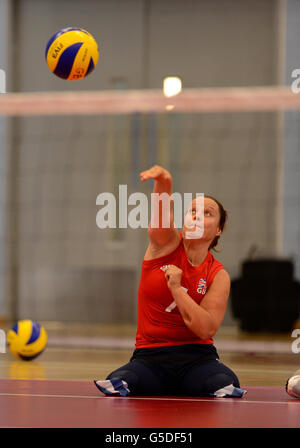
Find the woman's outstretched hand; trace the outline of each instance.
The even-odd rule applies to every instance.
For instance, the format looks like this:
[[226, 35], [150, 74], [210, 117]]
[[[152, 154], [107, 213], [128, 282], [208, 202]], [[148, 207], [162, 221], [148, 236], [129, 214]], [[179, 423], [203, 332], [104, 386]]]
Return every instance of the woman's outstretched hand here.
[[164, 180], [171, 180], [171, 176], [169, 172], [165, 169], [162, 167], [158, 165], [154, 165], [153, 167], [140, 173], [140, 178], [142, 182], [146, 181], [147, 179]]

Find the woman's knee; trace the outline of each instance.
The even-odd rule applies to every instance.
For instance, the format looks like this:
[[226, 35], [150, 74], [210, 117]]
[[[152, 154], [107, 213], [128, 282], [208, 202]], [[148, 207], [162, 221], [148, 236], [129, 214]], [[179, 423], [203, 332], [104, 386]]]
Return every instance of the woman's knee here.
[[207, 378], [204, 384], [204, 388], [207, 392], [208, 393], [213, 393], [227, 386], [232, 385], [235, 387], [239, 387], [240, 385], [238, 380], [235, 374], [231, 375], [233, 374], [226, 373], [220, 372], [222, 373], [217, 373]]
[[131, 395], [158, 395], [164, 393], [164, 388], [161, 380], [159, 375], [155, 375], [153, 371], [148, 367], [141, 363], [134, 361], [123, 366], [109, 374], [107, 378], [109, 380], [113, 378], [117, 378], [125, 381], [128, 385], [129, 390]]
[[231, 375], [230, 373], [219, 373], [206, 380], [206, 393], [211, 396], [223, 398], [227, 397], [232, 398], [241, 398], [246, 392], [246, 390], [242, 389], [236, 376], [233, 372]]
[[106, 379], [110, 380], [114, 378], [118, 378], [126, 382], [128, 385], [130, 391], [134, 390], [138, 382], [139, 378], [136, 372], [124, 366], [114, 371], [108, 375]]
[[185, 378], [183, 384], [183, 392], [190, 394], [188, 395], [219, 396], [238, 396], [242, 394], [239, 381], [235, 373], [230, 369], [221, 363], [218, 362], [200, 366], [192, 370]]

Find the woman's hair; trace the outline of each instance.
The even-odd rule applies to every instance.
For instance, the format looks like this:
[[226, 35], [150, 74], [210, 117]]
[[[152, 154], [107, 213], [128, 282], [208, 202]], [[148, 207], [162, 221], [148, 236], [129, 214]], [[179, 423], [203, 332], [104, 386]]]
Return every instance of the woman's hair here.
[[[227, 221], [228, 215], [227, 211], [225, 210], [223, 206], [218, 200], [211, 196], [205, 195], [206, 198], [209, 198], [216, 202], [217, 206], [218, 205], [220, 217], [219, 223], [219, 227], [222, 232], [224, 228]], [[216, 236], [210, 245], [209, 250], [213, 249], [215, 252], [219, 252], [214, 248], [217, 246], [220, 236]]]

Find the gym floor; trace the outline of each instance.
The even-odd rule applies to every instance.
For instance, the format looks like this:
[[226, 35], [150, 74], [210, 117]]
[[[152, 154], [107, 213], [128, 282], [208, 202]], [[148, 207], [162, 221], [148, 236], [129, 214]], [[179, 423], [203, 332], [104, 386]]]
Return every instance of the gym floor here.
[[300, 428], [300, 401], [287, 395], [285, 391], [286, 380], [300, 367], [300, 355], [292, 351], [295, 346], [295, 339], [289, 334], [247, 334], [234, 327], [221, 328], [214, 339], [221, 361], [235, 371], [240, 380], [241, 386], [249, 391], [242, 399], [191, 397], [105, 397], [93, 384], [93, 379], [105, 379], [107, 374], [128, 361], [134, 348], [135, 326], [82, 325], [44, 322], [49, 340], [47, 348], [39, 357], [32, 361], [17, 360], [8, 352], [0, 355], [0, 427], [38, 427], [51, 428], [60, 427], [141, 428], [146, 427], [175, 428], [240, 428]]

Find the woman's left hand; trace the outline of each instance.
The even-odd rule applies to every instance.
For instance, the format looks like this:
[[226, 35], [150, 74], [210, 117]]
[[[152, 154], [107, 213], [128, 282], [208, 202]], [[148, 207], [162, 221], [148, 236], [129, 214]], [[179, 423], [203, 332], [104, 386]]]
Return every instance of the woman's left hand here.
[[171, 290], [175, 288], [181, 287], [181, 282], [182, 272], [183, 272], [181, 269], [174, 265], [169, 265], [166, 271], [165, 272], [165, 277], [167, 281], [168, 288]]

